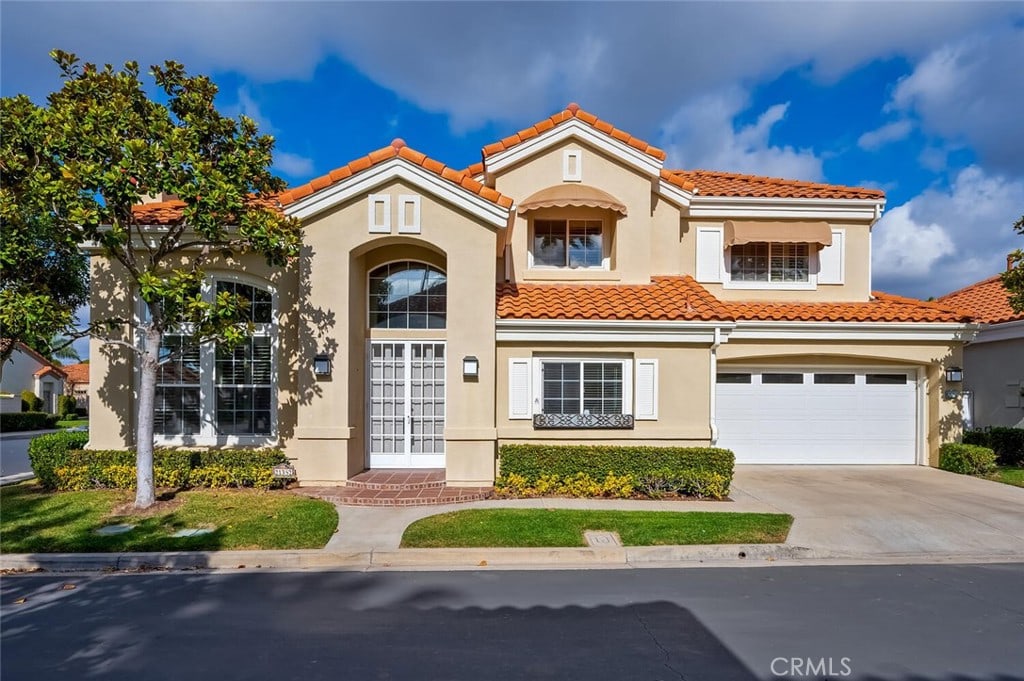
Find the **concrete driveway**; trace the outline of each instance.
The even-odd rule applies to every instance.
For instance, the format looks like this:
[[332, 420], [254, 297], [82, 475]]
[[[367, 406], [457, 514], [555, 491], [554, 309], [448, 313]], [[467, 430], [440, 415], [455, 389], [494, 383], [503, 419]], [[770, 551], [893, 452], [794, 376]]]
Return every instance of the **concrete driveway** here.
[[737, 501], [759, 501], [795, 517], [788, 543], [850, 557], [910, 554], [935, 554], [954, 559], [958, 556], [1024, 556], [1024, 489], [920, 466], [742, 466], [737, 466], [731, 496]]

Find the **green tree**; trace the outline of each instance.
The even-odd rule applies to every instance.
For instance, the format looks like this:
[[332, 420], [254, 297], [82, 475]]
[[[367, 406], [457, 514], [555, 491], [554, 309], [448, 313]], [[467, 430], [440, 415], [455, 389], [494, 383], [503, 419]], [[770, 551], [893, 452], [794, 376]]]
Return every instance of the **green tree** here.
[[[1024, 313], [1024, 249], [1018, 249], [1009, 255], [1012, 268], [1007, 269], [1001, 276], [1004, 287], [1008, 292], [1010, 305], [1015, 312]], [[1024, 214], [1022, 217], [1014, 223], [1013, 228], [1019, 235], [1024, 236]]]
[[[255, 122], [244, 116], [235, 119], [221, 115], [215, 107], [216, 85], [206, 76], [190, 76], [176, 61], [150, 67], [160, 100], [147, 96], [137, 63], [128, 61], [121, 70], [80, 62], [76, 56], [59, 50], [51, 53], [62, 74], [63, 88], [49, 96], [45, 107], [35, 106], [24, 94], [3, 101], [3, 133], [13, 130], [22, 141], [22, 157], [15, 161], [27, 176], [22, 188], [14, 188], [12, 202], [24, 211], [45, 216], [61, 239], [77, 244], [91, 243], [100, 256], [116, 262], [148, 310], [143, 320], [121, 320], [94, 307], [90, 332], [133, 352], [140, 377], [136, 419], [137, 479], [136, 507], [144, 508], [154, 504], [153, 463], [155, 389], [163, 335], [169, 331], [190, 329], [195, 343], [215, 342], [229, 346], [242, 342], [249, 333], [245, 298], [223, 291], [210, 300], [201, 295], [201, 286], [212, 259], [250, 253], [262, 255], [271, 266], [286, 267], [297, 258], [301, 237], [300, 224], [274, 208], [272, 198], [285, 184], [271, 173], [273, 137], [259, 134]], [[181, 199], [180, 214], [155, 230], [139, 222], [133, 209], [146, 195], [169, 194]], [[102, 335], [103, 329], [132, 327], [137, 344]]]
[[0, 376], [18, 341], [25, 343], [48, 357], [58, 356], [69, 347], [72, 339], [63, 337], [74, 332], [74, 311], [88, 299], [88, 265], [76, 242], [60, 232], [55, 224], [37, 208], [19, 200], [28, 188], [22, 185], [27, 175], [16, 134], [7, 135], [7, 108], [5, 103], [2, 114], [4, 123], [0, 147], [0, 171], [4, 174], [0, 189], [0, 224], [3, 234], [0, 244]]

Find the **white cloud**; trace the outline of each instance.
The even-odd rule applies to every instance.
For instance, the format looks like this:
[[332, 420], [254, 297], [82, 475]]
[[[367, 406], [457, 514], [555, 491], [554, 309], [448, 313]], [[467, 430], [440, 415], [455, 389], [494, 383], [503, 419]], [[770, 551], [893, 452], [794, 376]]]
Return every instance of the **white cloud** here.
[[287, 175], [298, 178], [307, 178], [313, 173], [314, 167], [314, 163], [312, 159], [293, 153], [282, 151], [274, 151], [274, 157], [273, 168]]
[[735, 87], [693, 99], [676, 111], [663, 128], [659, 142], [669, 156], [666, 165], [670, 167], [703, 168], [814, 180], [822, 179], [821, 160], [810, 150], [797, 150], [790, 146], [771, 145], [770, 138], [771, 129], [785, 117], [790, 103], [776, 104], [761, 112], [754, 123], [737, 128], [734, 122], [737, 116], [746, 108], [748, 102], [746, 94]]
[[1011, 225], [1024, 205], [1024, 180], [989, 174], [977, 166], [970, 166], [959, 172], [949, 189], [929, 189], [907, 202], [888, 211], [876, 225], [873, 246], [874, 287], [884, 290], [896, 290], [920, 297], [938, 296], [997, 273], [1005, 267], [1005, 254], [1020, 246], [1020, 237], [1014, 234]]
[[57, 5], [50, 3], [7, 3], [2, 26], [2, 80], [5, 92], [26, 91], [38, 97], [59, 86], [56, 71], [44, 54], [56, 45], [94, 61], [117, 63], [132, 57], [146, 65], [170, 58], [181, 60], [193, 71], [234, 71], [257, 82], [308, 78], [329, 54], [345, 58], [373, 80], [423, 109], [449, 114], [456, 129], [539, 118], [571, 99], [628, 129], [652, 128], [676, 111], [689, 93], [712, 92], [730, 83], [748, 83], [773, 77], [791, 67], [809, 65], [812, 77], [830, 81], [873, 59], [903, 56], [915, 60], [944, 43], [984, 26], [1023, 15], [1019, 4], [949, 2], [939, 11], [930, 3], [545, 3], [542, 11], [529, 11], [520, 3], [249, 3], [245, 2], [149, 3], [80, 2]]
[[920, 61], [911, 74], [900, 81], [894, 91], [888, 108], [917, 114], [924, 130], [959, 144], [969, 144], [988, 167], [1004, 172], [1024, 175], [1024, 127], [1020, 123], [1024, 100], [1024, 25], [982, 33], [978, 33], [937, 48]]
[[246, 116], [254, 121], [258, 126], [260, 132], [264, 134], [276, 134], [276, 129], [270, 120], [263, 113], [259, 104], [252, 95], [249, 87], [243, 86], [238, 89], [237, 96], [238, 101], [234, 107], [230, 107], [225, 110], [227, 115], [236, 116], [240, 114]]
[[909, 135], [913, 128], [912, 124], [909, 120], [904, 119], [888, 123], [874, 130], [866, 132], [858, 138], [858, 146], [863, 149], [869, 151], [874, 151], [892, 142], [903, 140]]

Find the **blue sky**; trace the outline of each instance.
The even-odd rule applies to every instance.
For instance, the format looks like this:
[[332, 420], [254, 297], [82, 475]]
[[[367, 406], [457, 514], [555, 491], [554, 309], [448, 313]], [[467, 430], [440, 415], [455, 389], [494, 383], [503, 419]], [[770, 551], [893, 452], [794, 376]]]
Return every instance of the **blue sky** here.
[[95, 62], [180, 60], [193, 72], [209, 73], [220, 86], [222, 110], [250, 115], [277, 138], [276, 171], [291, 183], [300, 183], [400, 137], [417, 150], [457, 167], [477, 161], [481, 147], [562, 108], [571, 101], [667, 151], [669, 166], [737, 171], [883, 188], [889, 197], [886, 212], [875, 230], [873, 261], [876, 289], [920, 297], [940, 295], [1002, 270], [1007, 252], [1021, 245], [1009, 226], [1024, 210], [1024, 3], [947, 2], [765, 3], [512, 3], [350, 2], [62, 3], [5, 1], [0, 9], [0, 91], [4, 96], [24, 92], [40, 101], [60, 84], [47, 52], [56, 46]]

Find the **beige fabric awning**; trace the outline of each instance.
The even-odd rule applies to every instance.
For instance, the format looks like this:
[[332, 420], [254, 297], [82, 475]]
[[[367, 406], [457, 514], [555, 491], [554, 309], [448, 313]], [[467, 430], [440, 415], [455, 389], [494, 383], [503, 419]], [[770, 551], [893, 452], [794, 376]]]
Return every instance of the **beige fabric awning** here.
[[523, 213], [540, 208], [563, 207], [591, 207], [611, 210], [624, 217], [628, 214], [626, 206], [619, 200], [607, 192], [592, 186], [574, 183], [567, 183], [552, 186], [541, 190], [530, 196], [519, 204], [519, 212]]
[[724, 247], [757, 242], [805, 243], [816, 244], [819, 248], [832, 245], [832, 233], [828, 222], [805, 222], [725, 221]]

